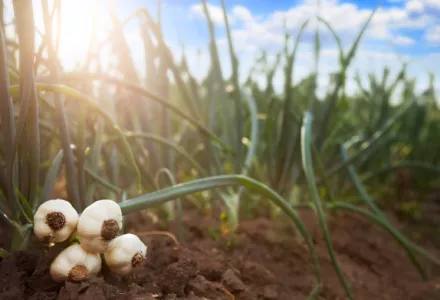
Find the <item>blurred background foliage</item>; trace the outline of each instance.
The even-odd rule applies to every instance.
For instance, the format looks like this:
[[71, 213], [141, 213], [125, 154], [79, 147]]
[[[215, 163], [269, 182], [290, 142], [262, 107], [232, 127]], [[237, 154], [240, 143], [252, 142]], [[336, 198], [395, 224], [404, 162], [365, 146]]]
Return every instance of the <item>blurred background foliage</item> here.
[[[407, 77], [405, 64], [393, 79], [389, 68], [384, 68], [382, 76], [368, 74], [368, 84], [362, 83], [359, 74], [356, 75], [357, 91], [347, 96], [345, 90], [347, 70], [354, 57], [367, 24], [344, 53], [339, 36], [325, 20], [315, 16], [333, 36], [339, 47], [339, 70], [331, 74], [328, 91], [322, 98], [317, 95], [318, 62], [311, 69], [310, 74], [301, 80], [294, 80], [296, 55], [308, 19], [295, 35], [285, 33], [285, 45], [278, 53], [274, 62], [263, 50], [243, 84], [239, 82], [240, 63], [236, 57], [224, 3], [224, 18], [231, 61], [219, 61], [215, 29], [206, 3], [202, 2], [210, 36], [209, 46], [210, 60], [206, 77], [198, 81], [190, 71], [185, 53], [178, 61], [166, 44], [161, 30], [160, 11], [153, 17], [147, 9], [137, 9], [127, 20], [120, 20], [111, 0], [93, 13], [108, 14], [113, 23], [104, 42], [96, 39], [96, 26], [91, 28], [91, 37], [85, 61], [79, 61], [73, 71], [63, 72], [63, 63], [58, 56], [61, 32], [55, 27], [60, 21], [62, 1], [42, 1], [44, 32], [33, 30], [33, 22], [17, 23], [20, 18], [35, 19], [31, 12], [16, 3], [8, 9], [24, 9], [9, 23], [1, 21], [3, 35], [3, 62], [9, 71], [3, 74], [2, 82], [17, 85], [33, 78], [46, 87], [29, 87], [30, 98], [38, 98], [38, 107], [34, 107], [22, 88], [14, 96], [15, 133], [13, 149], [18, 148], [19, 165], [10, 166], [6, 135], [2, 138], [2, 177], [11, 177], [11, 168], [25, 170], [19, 175], [34, 179], [32, 172], [38, 172], [37, 181], [19, 188], [24, 198], [32, 198], [32, 204], [44, 201], [41, 188], [54, 158], [63, 154], [62, 170], [66, 180], [67, 197], [81, 206], [103, 197], [119, 199], [139, 193], [138, 178], [144, 192], [148, 192], [170, 184], [170, 178], [177, 183], [200, 177], [224, 174], [244, 174], [263, 182], [296, 206], [308, 201], [304, 175], [301, 165], [300, 134], [304, 112], [309, 111], [314, 117], [314, 154], [319, 161], [318, 183], [325, 186], [338, 200], [357, 201], [357, 191], [348, 172], [350, 168], [381, 205], [411, 202], [421, 203], [438, 197], [439, 169], [438, 139], [440, 114], [435, 93], [433, 75], [429, 87], [419, 95], [415, 91], [416, 79]], [[124, 27], [134, 21], [138, 22], [145, 53], [145, 79], [136, 73], [137, 63], [131, 55]], [[232, 210], [242, 204], [249, 210], [259, 205], [245, 200], [252, 195], [240, 190], [215, 193], [209, 196], [221, 200]], [[274, 90], [274, 75], [279, 69], [284, 73], [284, 87], [281, 93]], [[314, 39], [315, 63], [320, 60], [321, 34], [317, 28]], [[100, 51], [108, 44], [111, 48], [111, 63], [103, 64]], [[39, 133], [40, 157], [36, 162], [28, 161], [38, 155], [32, 149], [35, 133]], [[209, 209], [212, 203], [199, 194], [191, 200], [197, 205]], [[54, 84], [61, 84], [76, 90], [71, 93], [53, 94]], [[231, 64], [232, 75], [226, 79], [221, 68], [226, 64]], [[29, 127], [24, 121], [32, 117], [39, 122]], [[348, 150], [346, 160], [340, 153], [341, 144]], [[267, 81], [262, 85], [255, 78], [263, 74]], [[175, 215], [171, 204], [166, 207], [170, 216]], [[40, 45], [35, 45], [36, 35], [42, 36]], [[2, 120], [2, 130], [7, 129], [7, 119]], [[1, 90], [5, 98], [6, 92], [4, 84]], [[323, 195], [323, 201], [329, 201], [328, 195]]]

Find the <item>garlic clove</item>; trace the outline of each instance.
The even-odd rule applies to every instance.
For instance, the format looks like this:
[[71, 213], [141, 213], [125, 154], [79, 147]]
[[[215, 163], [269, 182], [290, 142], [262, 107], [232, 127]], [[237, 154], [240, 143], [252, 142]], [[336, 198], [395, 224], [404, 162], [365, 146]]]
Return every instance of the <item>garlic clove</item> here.
[[105, 261], [112, 273], [122, 276], [128, 275], [133, 272], [134, 269], [142, 265], [147, 253], [147, 248], [143, 242], [136, 235], [130, 234], [124, 234], [114, 239], [109, 245], [108, 250], [104, 253]]
[[[127, 249], [118, 247], [114, 247], [114, 248], [110, 245], [108, 251], [104, 253], [105, 258], [106, 257], [106, 253], [110, 253], [110, 251], [112, 251], [111, 256], [111, 261], [110, 265], [115, 268], [127, 265], [130, 263], [131, 259], [130, 252], [127, 253]], [[106, 262], [108, 263], [107, 260], [106, 258]]]
[[122, 213], [118, 204], [111, 200], [104, 199], [96, 201], [85, 209], [79, 218], [77, 231], [79, 240], [82, 246], [88, 251], [96, 253], [104, 253], [106, 250], [110, 241], [119, 235], [119, 232], [122, 227]]
[[78, 222], [78, 213], [68, 201], [60, 199], [55, 199], [53, 200], [48, 200], [39, 206], [34, 216], [34, 233], [39, 240], [48, 243], [52, 242], [59, 243], [68, 239], [75, 229]]
[[96, 276], [100, 271], [102, 264], [101, 258], [99, 254], [89, 252], [84, 249], [78, 244], [74, 244], [65, 249], [55, 258], [50, 267], [50, 272], [52, 279], [58, 282], [62, 282], [66, 280], [81, 281], [89, 279]]

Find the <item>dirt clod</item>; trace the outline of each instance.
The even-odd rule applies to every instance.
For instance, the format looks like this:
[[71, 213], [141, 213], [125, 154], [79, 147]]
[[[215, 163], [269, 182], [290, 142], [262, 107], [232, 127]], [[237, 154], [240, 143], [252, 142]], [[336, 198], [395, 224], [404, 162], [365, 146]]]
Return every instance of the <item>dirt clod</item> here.
[[264, 299], [273, 300], [278, 299], [278, 295], [277, 286], [275, 285], [269, 285], [265, 287], [264, 288], [263, 293], [263, 297]]
[[235, 272], [231, 269], [229, 269], [223, 274], [222, 278], [222, 282], [225, 287], [231, 292], [237, 292], [244, 291], [246, 288], [245, 284], [242, 281], [238, 276], [237, 273], [239, 272]]
[[197, 275], [198, 271], [197, 262], [183, 256], [179, 261], [173, 263], [166, 268], [163, 274], [159, 284], [165, 293], [173, 293], [179, 296], [184, 295], [184, 290], [186, 286], [191, 279]]

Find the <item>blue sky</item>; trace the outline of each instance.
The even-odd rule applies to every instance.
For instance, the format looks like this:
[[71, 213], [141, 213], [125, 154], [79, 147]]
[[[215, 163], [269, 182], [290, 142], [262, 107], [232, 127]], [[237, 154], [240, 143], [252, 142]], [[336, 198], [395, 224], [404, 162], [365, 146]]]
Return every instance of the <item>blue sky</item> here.
[[[419, 91], [427, 87], [429, 71], [437, 75], [436, 87], [440, 92], [440, 0], [383, 0], [379, 1], [351, 0], [225, 0], [228, 15], [231, 25], [234, 44], [240, 63], [241, 78], [243, 81], [261, 50], [266, 49], [272, 60], [283, 45], [284, 30], [282, 21], [287, 19], [287, 29], [294, 37], [298, 32], [298, 28], [307, 18], [312, 18], [301, 42], [295, 67], [295, 81], [299, 80], [311, 72], [314, 67], [313, 52], [313, 35], [318, 24], [316, 17], [317, 13], [332, 25], [340, 35], [345, 49], [349, 47], [365, 21], [376, 6], [380, 6], [361, 44], [360, 49], [349, 71], [349, 91], [355, 90], [353, 76], [358, 70], [365, 81], [369, 72], [381, 74], [385, 66], [390, 67], [392, 75], [399, 72], [403, 62], [410, 62], [408, 75], [417, 78]], [[178, 59], [181, 53], [180, 41], [184, 41], [186, 54], [188, 58], [191, 70], [196, 77], [201, 79], [208, 69], [210, 62], [208, 52], [208, 31], [200, 1], [192, 0], [162, 0], [162, 13], [163, 29], [166, 40]], [[71, 39], [62, 41], [61, 54], [66, 65], [71, 65], [84, 54], [90, 33], [91, 3], [98, 4], [102, 1], [63, 0], [64, 9], [63, 20], [63, 32]], [[328, 73], [338, 69], [337, 50], [334, 40], [325, 28], [319, 26], [322, 37], [322, 50], [320, 64], [320, 88], [323, 92], [328, 87]], [[220, 0], [208, 0], [211, 16], [216, 25], [216, 37], [223, 69], [226, 76], [230, 73], [230, 62], [228, 54]], [[144, 59], [138, 21], [133, 21], [126, 25], [125, 31], [139, 74], [143, 74]], [[157, 0], [115, 0], [116, 9], [121, 20], [129, 16], [135, 9], [146, 6], [155, 17], [157, 9]], [[109, 24], [108, 17], [102, 15], [99, 24], [103, 37]], [[275, 83], [280, 89], [283, 81], [281, 71], [275, 77]], [[37, 5], [37, 25], [42, 23], [38, 16], [38, 3]], [[202, 52], [202, 56], [197, 55], [199, 48]], [[263, 78], [256, 78], [263, 84]]]

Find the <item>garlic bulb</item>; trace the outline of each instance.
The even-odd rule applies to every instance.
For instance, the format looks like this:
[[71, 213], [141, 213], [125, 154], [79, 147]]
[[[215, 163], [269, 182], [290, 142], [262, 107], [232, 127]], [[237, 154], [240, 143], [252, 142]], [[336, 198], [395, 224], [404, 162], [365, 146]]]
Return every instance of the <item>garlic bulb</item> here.
[[54, 242], [57, 243], [67, 240], [75, 229], [78, 222], [78, 213], [68, 201], [60, 199], [56, 199], [47, 201], [40, 205], [34, 216], [34, 233], [38, 239], [46, 243]]
[[78, 244], [74, 244], [65, 249], [55, 258], [50, 267], [50, 273], [53, 280], [60, 282], [67, 280], [78, 281], [86, 280], [97, 275], [101, 268], [102, 264], [101, 258], [99, 254], [89, 252], [84, 249]]
[[109, 242], [119, 235], [119, 232], [122, 226], [122, 213], [118, 204], [111, 200], [98, 200], [85, 209], [79, 218], [77, 231], [79, 240], [82, 247], [87, 250], [94, 253], [104, 253], [108, 246]]
[[141, 240], [136, 235], [130, 234], [124, 234], [114, 239], [109, 245], [108, 250], [104, 254], [105, 259], [106, 263], [111, 271], [115, 274], [123, 276], [130, 274], [135, 268], [141, 265], [145, 258], [147, 252], [147, 248]]

